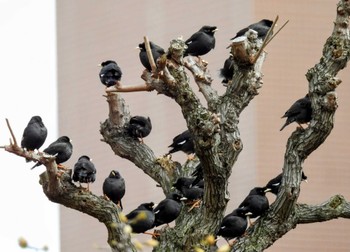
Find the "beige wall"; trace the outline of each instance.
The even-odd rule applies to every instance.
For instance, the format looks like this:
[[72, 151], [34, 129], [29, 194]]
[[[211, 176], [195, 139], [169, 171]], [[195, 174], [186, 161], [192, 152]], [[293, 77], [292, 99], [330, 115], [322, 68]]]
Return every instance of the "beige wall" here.
[[[142, 202], [151, 201], [157, 202], [163, 198], [161, 190], [148, 178], [128, 161], [123, 160], [112, 153], [110, 147], [100, 141], [99, 125], [108, 115], [107, 104], [103, 98], [104, 90], [98, 79], [98, 63], [107, 59], [116, 59], [123, 71], [122, 83], [126, 85], [142, 83], [140, 76], [143, 69], [138, 58], [138, 51], [134, 49], [146, 35], [153, 41], [166, 48], [172, 38], [182, 35], [186, 38], [205, 24], [218, 26], [216, 49], [204, 57], [208, 61], [214, 81], [213, 86], [224, 92], [217, 74], [228, 54], [228, 41], [238, 29], [263, 18], [273, 19], [279, 13], [281, 22], [288, 19], [290, 23], [266, 49], [268, 53], [264, 67], [264, 85], [259, 95], [243, 113], [240, 124], [244, 148], [230, 179], [231, 200], [228, 207], [228, 211], [236, 207], [252, 187], [265, 184], [268, 179], [279, 173], [282, 166], [285, 143], [295, 125], [288, 126], [282, 133], [278, 131], [283, 122], [280, 117], [292, 102], [306, 93], [307, 87], [305, 76], [307, 69], [313, 66], [320, 57], [323, 43], [333, 28], [336, 1], [282, 1], [233, 1], [114, 1], [57, 1], [58, 54], [59, 132], [73, 138], [74, 154], [68, 163], [72, 167], [80, 155], [85, 154], [91, 156], [98, 170], [97, 180], [90, 188], [96, 195], [102, 195], [102, 182], [111, 169], [118, 169], [127, 181], [127, 192], [123, 202], [125, 211], [128, 212]], [[336, 117], [336, 126], [326, 143], [307, 160], [304, 167], [310, 182], [302, 185], [301, 202], [316, 204], [337, 193], [341, 193], [350, 198], [347, 188], [349, 177], [345, 172], [349, 163], [346, 158], [349, 142], [343, 135], [350, 120], [345, 114], [350, 105], [350, 93], [347, 84], [350, 79], [349, 70], [344, 70], [340, 76], [344, 81], [338, 89], [340, 105]], [[149, 115], [153, 123], [153, 132], [145, 140], [159, 157], [166, 153], [173, 137], [186, 128], [178, 106], [169, 98], [153, 93], [123, 94], [133, 115]], [[314, 225], [301, 226], [289, 233], [267, 251], [346, 251], [350, 244], [347, 238], [350, 228], [349, 222], [344, 220]], [[96, 251], [94, 244], [106, 246], [106, 229], [92, 218], [61, 206], [61, 251], [67, 252], [84, 251]], [[185, 156], [178, 152], [173, 158], [183, 161]], [[149, 239], [139, 234], [136, 239]]]

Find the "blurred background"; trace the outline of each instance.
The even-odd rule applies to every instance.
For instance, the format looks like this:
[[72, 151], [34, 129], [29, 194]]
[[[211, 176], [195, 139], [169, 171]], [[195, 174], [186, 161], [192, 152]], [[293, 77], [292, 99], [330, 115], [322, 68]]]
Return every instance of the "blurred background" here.
[[[104, 87], [99, 80], [99, 63], [109, 59], [116, 59], [123, 72], [122, 85], [142, 84], [141, 74], [143, 70], [136, 48], [146, 34], [155, 43], [167, 49], [171, 39], [183, 36], [185, 40], [203, 25], [214, 25], [218, 27], [215, 49], [203, 57], [208, 62], [213, 80], [212, 86], [221, 94], [225, 91], [218, 73], [229, 53], [229, 41], [241, 28], [265, 18], [273, 20], [279, 14], [279, 26], [289, 19], [288, 24], [266, 48], [267, 56], [263, 67], [264, 83], [258, 95], [241, 115], [240, 126], [244, 148], [232, 172], [229, 189], [231, 198], [226, 211], [231, 212], [243, 199], [252, 187], [265, 185], [267, 181], [281, 172], [286, 142], [297, 124], [292, 124], [280, 132], [284, 119], [280, 118], [293, 102], [306, 94], [309, 87], [304, 74], [320, 59], [323, 45], [332, 31], [336, 13], [337, 0], [291, 1], [248, 1], [244, 0], [204, 1], [135, 1], [90, 1], [76, 0], [46, 1], [0, 0], [0, 27], [3, 34], [0, 65], [3, 72], [0, 77], [3, 89], [0, 100], [3, 119], [1, 126], [1, 145], [7, 144], [10, 135], [3, 118], [9, 118], [18, 140], [31, 116], [35, 114], [41, 115], [49, 131], [49, 135], [44, 147], [61, 135], [67, 135], [73, 140], [74, 152], [67, 165], [73, 167], [79, 156], [85, 154], [91, 157], [98, 170], [96, 182], [90, 186], [91, 192], [102, 196], [102, 183], [112, 169], [118, 170], [126, 180], [127, 191], [123, 200], [124, 210], [126, 214], [141, 203], [151, 201], [158, 202], [165, 197], [156, 184], [130, 162], [114, 155], [110, 147], [101, 141], [99, 126], [108, 116], [108, 107], [104, 97]], [[7, 246], [5, 251], [18, 251], [17, 238], [23, 236], [38, 247], [48, 244], [50, 251], [75, 252], [80, 251], [93, 252], [107, 246], [107, 233], [105, 227], [95, 219], [70, 209], [49, 202], [44, 196], [38, 183], [38, 175], [44, 171], [43, 166], [30, 171], [31, 164], [26, 164], [22, 159], [2, 151], [0, 157], [3, 173], [7, 179], [0, 184], [3, 200], [1, 213], [0, 241]], [[335, 117], [335, 127], [325, 143], [306, 160], [304, 167], [309, 183], [303, 183], [299, 203], [318, 204], [339, 193], [350, 199], [348, 165], [349, 139], [345, 136], [350, 120], [346, 114], [350, 107], [350, 71], [346, 68], [337, 76], [344, 81], [338, 88], [339, 107]], [[132, 115], [142, 115], [151, 117], [153, 128], [151, 133], [145, 140], [158, 157], [166, 153], [173, 137], [185, 130], [186, 125], [178, 105], [167, 97], [151, 92], [123, 93]], [[348, 251], [350, 244], [348, 237], [350, 230], [349, 220], [340, 219], [318, 224], [301, 225], [288, 233], [266, 251]], [[187, 156], [179, 152], [173, 155], [173, 159], [183, 163]], [[138, 240], [146, 240], [151, 237], [142, 234], [134, 237]], [[199, 96], [196, 85], [192, 82], [192, 86]], [[226, 244], [222, 238], [218, 244]], [[269, 196], [270, 201], [274, 201], [274, 196]]]

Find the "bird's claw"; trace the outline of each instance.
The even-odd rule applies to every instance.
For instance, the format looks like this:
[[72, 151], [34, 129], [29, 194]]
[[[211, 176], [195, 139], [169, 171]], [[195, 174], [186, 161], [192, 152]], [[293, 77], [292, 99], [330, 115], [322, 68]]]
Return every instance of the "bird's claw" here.
[[196, 200], [194, 201], [189, 204], [193, 204], [192, 205], [188, 211], [189, 212], [193, 210], [195, 208], [199, 208], [202, 201], [200, 200]]
[[62, 176], [64, 173], [64, 171], [57, 171], [56, 174], [56, 178], [59, 180]]
[[154, 230], [154, 232], [152, 236], [152, 240], [153, 239], [157, 240], [160, 236], [160, 234], [161, 234], [159, 230]]
[[65, 166], [61, 164], [57, 164], [57, 168], [62, 170], [66, 170], [64, 171], [68, 170], [68, 167], [65, 167]]
[[187, 156], [187, 160], [194, 160], [195, 158], [195, 154], [188, 154]]

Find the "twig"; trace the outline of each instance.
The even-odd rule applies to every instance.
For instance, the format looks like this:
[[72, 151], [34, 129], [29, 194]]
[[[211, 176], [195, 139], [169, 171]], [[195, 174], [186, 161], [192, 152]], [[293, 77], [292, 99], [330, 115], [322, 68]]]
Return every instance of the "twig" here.
[[269, 38], [265, 45], [265, 47], [269, 44], [276, 35], [286, 26], [289, 21], [290, 20], [287, 20], [276, 33], [272, 36], [270, 37], [272, 38]]
[[146, 84], [141, 84], [141, 85], [123, 86], [113, 86], [106, 89], [106, 93], [121, 92], [130, 92], [147, 91], [151, 91], [155, 89]]
[[[272, 33], [275, 26], [279, 18], [279, 16], [277, 15], [271, 27], [266, 35], [262, 45], [261, 46], [260, 50], [258, 52], [254, 57], [252, 61], [252, 64], [255, 64], [257, 60], [263, 51], [264, 49], [267, 45], [272, 39], [273, 38], [269, 39], [271, 33]], [[286, 23], [277, 31], [279, 32], [286, 24]]]
[[19, 146], [17, 144], [17, 143], [16, 139], [11, 127], [8, 119], [7, 118], [5, 119], [9, 130], [13, 141], [13, 145], [11, 142], [11, 138], [10, 141], [11, 145]]
[[144, 40], [146, 51], [150, 65], [152, 69], [152, 73], [155, 74], [157, 70], [157, 68], [152, 54], [148, 38], [147, 36], [144, 36]]

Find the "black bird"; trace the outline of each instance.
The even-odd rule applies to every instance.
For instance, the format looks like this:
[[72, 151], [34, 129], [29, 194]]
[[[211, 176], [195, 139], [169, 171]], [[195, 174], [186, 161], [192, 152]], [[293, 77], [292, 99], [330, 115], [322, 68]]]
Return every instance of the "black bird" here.
[[269, 207], [269, 202], [266, 196], [265, 197], [266, 192], [270, 191], [270, 188], [256, 187], [251, 190], [249, 194], [243, 201], [239, 206], [239, 208], [241, 208], [247, 213], [252, 213], [248, 216], [252, 218], [258, 217], [267, 211]]
[[154, 210], [155, 215], [155, 219], [154, 226], [159, 226], [163, 224], [167, 224], [171, 222], [177, 218], [181, 212], [182, 204], [181, 200], [182, 196], [176, 193], [171, 193], [166, 196], [166, 198], [159, 203]]
[[308, 123], [312, 118], [312, 112], [311, 101], [308, 94], [303, 98], [299, 99], [285, 112], [285, 114], [281, 117], [283, 118], [287, 118], [285, 124], [281, 127], [280, 131], [281, 131], [288, 125], [293, 122], [297, 122], [302, 128], [301, 124]]
[[78, 163], [75, 163], [73, 171], [73, 175], [72, 177], [73, 181], [81, 183], [87, 183], [88, 185], [87, 191], [88, 190], [89, 192], [89, 183], [93, 183], [95, 181], [96, 177], [96, 169], [94, 165], [89, 157], [85, 155], [84, 155], [80, 157], [79, 158], [77, 162]]
[[[56, 160], [56, 164], [60, 167], [62, 167], [60, 164], [66, 161], [71, 157], [73, 149], [73, 147], [68, 136], [61, 136], [54, 142], [50, 144], [47, 148], [43, 150], [43, 152], [51, 155], [56, 157], [55, 162]], [[38, 162], [30, 169], [34, 169], [36, 167], [42, 165], [40, 164], [42, 163]]]
[[244, 234], [248, 224], [246, 216], [246, 212], [241, 208], [237, 208], [239, 209], [236, 209], [231, 213], [225, 216], [222, 221], [219, 229], [217, 233], [218, 236], [221, 236], [228, 240], [241, 236]]
[[231, 55], [225, 60], [223, 68], [220, 69], [220, 77], [225, 78], [222, 81], [222, 82], [224, 85], [228, 83], [232, 79], [234, 71], [233, 62], [233, 56]]
[[182, 182], [178, 182], [180, 183], [184, 186], [185, 186], [189, 188], [194, 186], [197, 187], [204, 188], [204, 180], [199, 180], [198, 182], [194, 183], [195, 182], [195, 178], [183, 177], [179, 177], [178, 180]]
[[[141, 43], [138, 47], [140, 49], [139, 56], [140, 60], [142, 64], [148, 71], [152, 71], [151, 65], [150, 65], [146, 50], [145, 43]], [[155, 64], [156, 63], [158, 58], [162, 56], [165, 52], [164, 49], [154, 43], [150, 41], [150, 47]]]
[[181, 177], [177, 179], [177, 180], [173, 185], [173, 187], [180, 191], [184, 198], [183, 199], [183, 200], [196, 201], [202, 199], [204, 194], [204, 189], [196, 186], [191, 187], [191, 184], [190, 184], [188, 179], [183, 177]]
[[203, 26], [199, 31], [195, 33], [188, 39], [185, 42], [188, 48], [186, 49], [184, 53], [184, 57], [189, 55], [194, 56], [201, 56], [206, 54], [212, 49], [214, 49], [215, 45], [215, 39], [214, 34], [217, 30], [217, 26]]
[[[283, 173], [282, 175], [282, 173], [277, 176], [269, 181], [266, 185], [265, 188], [269, 188], [271, 193], [275, 194], [276, 195], [278, 194], [282, 180]], [[307, 176], [302, 171], [302, 181], [306, 181], [307, 183]]]
[[155, 203], [152, 202], [148, 203], [144, 203], [139, 206], [128, 214], [126, 216], [128, 220], [128, 224], [132, 227], [132, 232], [135, 233], [143, 233], [150, 229], [154, 226], [155, 216], [153, 209], [154, 204]]
[[[33, 116], [24, 130], [21, 142], [21, 147], [26, 149], [29, 151], [34, 151], [35, 149], [39, 149], [44, 143], [46, 139], [47, 135], [47, 129], [42, 121], [41, 117], [39, 116]], [[29, 162], [29, 160], [26, 161]]]
[[188, 131], [190, 130], [187, 130], [178, 135], [173, 138], [173, 143], [167, 147], [172, 148], [168, 153], [167, 155], [174, 153], [178, 151], [182, 151], [186, 153], [188, 155], [195, 153], [193, 139], [192, 134]]
[[267, 34], [273, 23], [273, 21], [265, 19], [262, 20], [256, 23], [254, 23], [245, 28], [242, 29], [235, 34], [237, 35], [230, 40], [232, 40], [238, 37], [242, 36], [250, 29], [255, 30], [258, 34], [258, 38], [264, 40]]
[[121, 68], [119, 67], [115, 61], [111, 60], [108, 60], [103, 62], [99, 65], [103, 68], [100, 71], [99, 75], [101, 83], [107, 87], [113, 86], [113, 85], [117, 84], [117, 82], [121, 80], [122, 74]]
[[111, 201], [120, 206], [120, 207], [123, 211], [122, 201], [121, 200], [125, 194], [125, 182], [124, 178], [122, 178], [119, 172], [115, 170], [112, 170], [109, 175], [104, 181], [103, 186], [103, 192]]
[[152, 127], [151, 121], [149, 117], [138, 116], [134, 116], [132, 117], [131, 118], [128, 127], [128, 134], [133, 137], [136, 138], [140, 138], [142, 139], [150, 134]]

